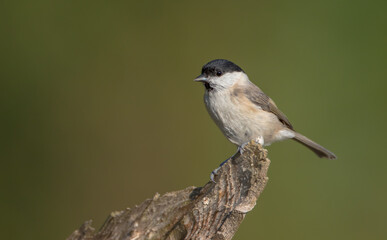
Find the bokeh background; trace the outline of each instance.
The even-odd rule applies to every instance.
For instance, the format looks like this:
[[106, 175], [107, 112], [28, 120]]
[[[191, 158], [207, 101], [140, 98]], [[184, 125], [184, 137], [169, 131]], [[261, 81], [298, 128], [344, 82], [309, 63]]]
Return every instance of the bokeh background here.
[[336, 153], [339, 159], [335, 161], [319, 159], [310, 151], [293, 141], [277, 143], [268, 148], [272, 164], [269, 172], [270, 180], [256, 207], [247, 217], [236, 234], [235, 239], [387, 239], [386, 121], [387, 25], [386, 1], [321, 0], [312, 1], [44, 1], [1, 1], [0, 6], [1, 55], [0, 78], [0, 185], [1, 236], [5, 239], [65, 239], [87, 219], [93, 219], [93, 226], [98, 229], [111, 211], [132, 207], [157, 192], [164, 193], [193, 185], [202, 186], [208, 181], [211, 170], [237, 150], [225, 139], [207, 114], [202, 99], [203, 87], [193, 81], [205, 63], [216, 58], [226, 58], [240, 65], [255, 83], [272, 97], [298, 130]]

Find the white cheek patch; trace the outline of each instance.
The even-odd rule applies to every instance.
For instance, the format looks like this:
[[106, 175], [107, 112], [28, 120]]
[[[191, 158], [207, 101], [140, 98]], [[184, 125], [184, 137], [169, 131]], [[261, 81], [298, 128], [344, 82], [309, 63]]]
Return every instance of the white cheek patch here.
[[247, 78], [246, 74], [245, 74], [242, 72], [233, 72], [231, 73], [226, 73], [223, 75], [219, 77], [214, 77], [211, 81], [213, 85], [218, 86], [224, 88], [229, 88], [233, 86], [236, 82], [243, 78]]

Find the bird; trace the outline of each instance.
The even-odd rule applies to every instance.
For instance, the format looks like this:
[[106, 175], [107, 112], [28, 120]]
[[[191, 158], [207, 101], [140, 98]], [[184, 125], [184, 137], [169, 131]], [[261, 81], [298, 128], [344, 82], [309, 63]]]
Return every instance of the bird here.
[[292, 139], [300, 143], [308, 148], [321, 158], [336, 159], [336, 155], [332, 152], [303, 135], [294, 130], [292, 125], [284, 113], [282, 113], [272, 99], [268, 96], [256, 85], [250, 81], [247, 75], [239, 66], [228, 60], [222, 59], [215, 59], [205, 64], [202, 68], [201, 74], [193, 80], [202, 83], [205, 89], [204, 100], [207, 111], [216, 124], [229, 141], [236, 145], [240, 148], [250, 141], [254, 140], [264, 146], [268, 146], [275, 142], [288, 139]]

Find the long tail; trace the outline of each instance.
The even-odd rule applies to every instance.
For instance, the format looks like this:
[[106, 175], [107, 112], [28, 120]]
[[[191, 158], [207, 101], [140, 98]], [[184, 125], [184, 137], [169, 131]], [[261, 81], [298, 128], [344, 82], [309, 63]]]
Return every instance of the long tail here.
[[298, 142], [309, 148], [311, 150], [321, 158], [336, 159], [336, 158], [335, 154], [326, 149], [325, 148], [306, 137], [299, 133], [295, 132], [295, 136], [293, 139]]

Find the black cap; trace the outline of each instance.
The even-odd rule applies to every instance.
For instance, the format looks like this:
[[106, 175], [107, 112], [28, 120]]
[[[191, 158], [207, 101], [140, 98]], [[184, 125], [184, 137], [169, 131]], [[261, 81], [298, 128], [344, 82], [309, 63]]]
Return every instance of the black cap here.
[[244, 72], [241, 68], [232, 62], [224, 59], [217, 59], [209, 62], [202, 67], [202, 74], [206, 75], [207, 76], [220, 76], [226, 73], [237, 72]]

